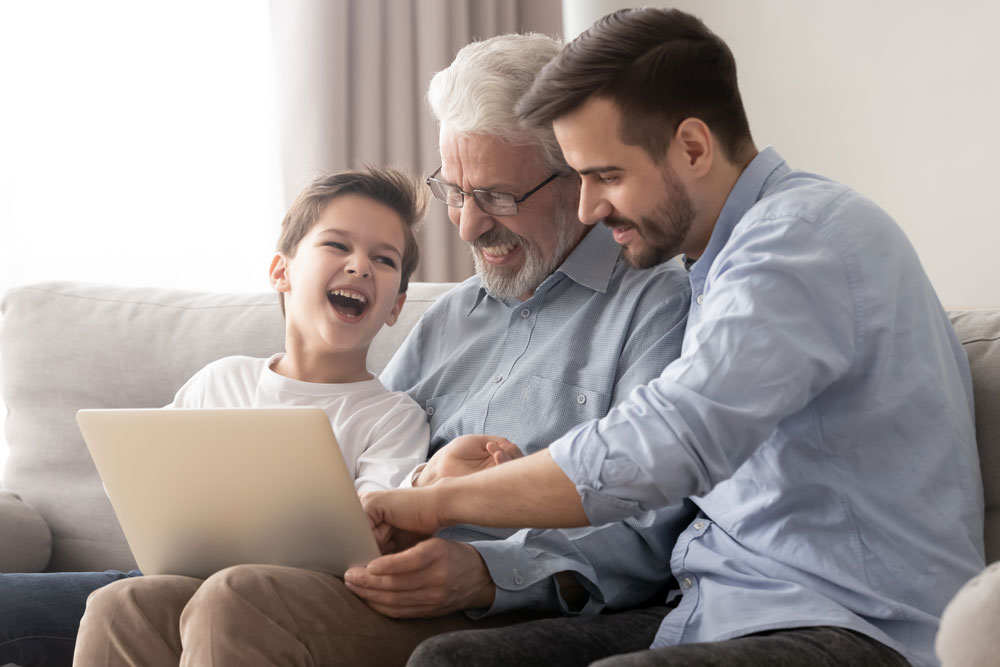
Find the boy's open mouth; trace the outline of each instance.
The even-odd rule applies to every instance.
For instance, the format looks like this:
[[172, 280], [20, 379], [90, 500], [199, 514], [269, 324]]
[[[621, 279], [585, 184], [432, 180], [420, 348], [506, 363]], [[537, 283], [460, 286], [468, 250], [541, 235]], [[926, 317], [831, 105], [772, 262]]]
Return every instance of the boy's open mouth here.
[[369, 304], [367, 297], [359, 292], [347, 289], [336, 289], [327, 293], [328, 299], [336, 311], [344, 316], [353, 318], [360, 317], [367, 309]]

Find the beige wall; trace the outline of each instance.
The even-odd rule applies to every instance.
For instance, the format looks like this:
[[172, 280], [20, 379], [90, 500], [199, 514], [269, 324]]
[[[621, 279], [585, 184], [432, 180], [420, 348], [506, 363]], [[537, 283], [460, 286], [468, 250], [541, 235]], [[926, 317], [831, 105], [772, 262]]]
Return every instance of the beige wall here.
[[[1000, 4], [983, 0], [958, 0], [952, 3], [913, 0], [680, 0], [656, 5], [677, 7], [695, 14], [728, 42], [737, 59], [743, 95], [757, 147], [772, 145], [794, 166], [835, 178], [864, 193], [894, 216], [912, 241], [942, 301], [949, 306], [1000, 306], [1000, 216], [995, 205], [1000, 185], [1000, 50], [995, 45], [1000, 22]], [[564, 0], [564, 27], [567, 38], [574, 37], [598, 17], [631, 4], [612, 0]]]

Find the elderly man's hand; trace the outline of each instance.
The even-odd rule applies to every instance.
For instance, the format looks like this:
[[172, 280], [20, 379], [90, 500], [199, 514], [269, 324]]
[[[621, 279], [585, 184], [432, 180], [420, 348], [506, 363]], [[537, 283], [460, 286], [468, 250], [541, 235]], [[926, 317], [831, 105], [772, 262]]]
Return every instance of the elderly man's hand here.
[[438, 538], [430, 538], [404, 551], [375, 559], [364, 568], [351, 568], [344, 574], [345, 585], [376, 611], [393, 618], [415, 618], [439, 616], [466, 609], [488, 607], [492, 605], [496, 589], [483, 560], [477, 551], [468, 544]]
[[523, 456], [521, 450], [513, 443], [503, 437], [484, 435], [465, 435], [454, 439], [435, 453], [413, 482], [413, 486], [426, 486], [446, 477], [457, 477], [480, 471]]

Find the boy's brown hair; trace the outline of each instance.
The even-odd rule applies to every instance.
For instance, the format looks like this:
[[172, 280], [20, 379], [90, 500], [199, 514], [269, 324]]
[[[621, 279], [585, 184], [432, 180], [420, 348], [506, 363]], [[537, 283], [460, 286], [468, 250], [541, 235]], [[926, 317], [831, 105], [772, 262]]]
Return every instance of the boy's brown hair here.
[[[400, 269], [401, 276], [399, 293], [407, 292], [409, 279], [419, 262], [419, 248], [415, 234], [423, 220], [426, 209], [427, 197], [421, 183], [397, 169], [365, 165], [359, 169], [319, 176], [301, 191], [289, 209], [281, 225], [281, 231], [276, 250], [289, 258], [293, 257], [299, 243], [310, 231], [328, 204], [336, 198], [350, 194], [360, 195], [387, 206], [399, 215], [403, 224], [404, 244]], [[283, 295], [279, 294], [284, 311]]]

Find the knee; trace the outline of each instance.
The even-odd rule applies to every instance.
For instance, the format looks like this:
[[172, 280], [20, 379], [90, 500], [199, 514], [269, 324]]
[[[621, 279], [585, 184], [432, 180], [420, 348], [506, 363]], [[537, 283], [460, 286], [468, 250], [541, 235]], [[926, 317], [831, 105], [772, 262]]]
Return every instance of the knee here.
[[996, 657], [1000, 652], [1000, 638], [995, 631], [1000, 625], [1000, 562], [996, 562], [965, 584], [945, 608], [934, 647], [944, 667], [978, 667], [995, 664]]
[[116, 611], [126, 608], [142, 608], [145, 602], [150, 602], [150, 587], [142, 585], [148, 582], [139, 578], [116, 581], [95, 590], [88, 596], [86, 604], [85, 619], [101, 618], [104, 622], [108, 622], [116, 616]]
[[193, 617], [208, 616], [215, 618], [225, 618], [228, 612], [232, 612], [236, 608], [267, 599], [271, 588], [271, 575], [276, 566], [260, 565], [240, 565], [227, 568], [214, 574], [203, 582], [185, 609], [181, 624], [187, 624]]
[[459, 631], [442, 634], [423, 640], [412, 653], [407, 663], [407, 667], [448, 667], [472, 664], [477, 657], [482, 659], [482, 653], [470, 656], [470, 647], [467, 641], [463, 638], [464, 632]]

